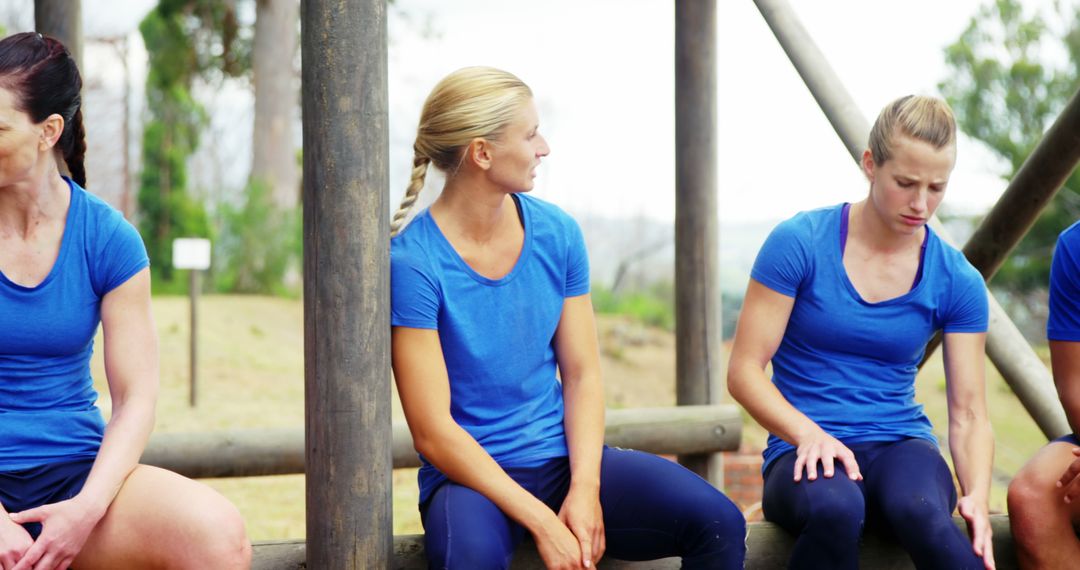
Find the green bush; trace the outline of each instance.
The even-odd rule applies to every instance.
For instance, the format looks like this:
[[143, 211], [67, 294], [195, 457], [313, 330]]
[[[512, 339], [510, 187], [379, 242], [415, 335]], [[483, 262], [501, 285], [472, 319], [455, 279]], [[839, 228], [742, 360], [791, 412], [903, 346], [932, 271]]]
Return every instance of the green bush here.
[[674, 306], [674, 288], [670, 282], [658, 282], [641, 291], [625, 292], [613, 292], [603, 285], [593, 284], [592, 297], [595, 311], [600, 314], [609, 314], [630, 316], [641, 323], [670, 331], [674, 330], [675, 321]]
[[253, 181], [246, 190], [246, 200], [242, 207], [223, 206], [220, 213], [219, 237], [215, 250], [215, 288], [220, 292], [271, 294], [292, 296], [299, 293], [299, 284], [287, 284], [286, 279], [292, 269], [299, 275], [302, 252], [302, 217], [300, 207], [292, 211], [283, 211], [274, 205], [268, 185]]

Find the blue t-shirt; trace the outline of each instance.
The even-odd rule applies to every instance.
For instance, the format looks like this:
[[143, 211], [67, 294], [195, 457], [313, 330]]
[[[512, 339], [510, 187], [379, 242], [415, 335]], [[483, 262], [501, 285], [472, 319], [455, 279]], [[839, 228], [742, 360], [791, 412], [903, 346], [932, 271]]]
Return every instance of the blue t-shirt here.
[[[524, 194], [513, 194], [524, 229], [523, 248], [511, 272], [500, 279], [489, 279], [475, 272], [455, 251], [427, 210], [421, 211], [405, 230], [391, 240], [391, 326], [438, 330], [449, 380], [451, 415], [501, 466], [528, 466], [568, 454], [563, 427], [564, 406], [553, 341], [566, 298], [582, 295], [589, 292], [589, 268], [583, 238], [578, 225], [558, 207]], [[420, 501], [425, 502], [446, 477], [423, 458], [419, 475]]]
[[48, 276], [35, 287], [18, 286], [0, 272], [0, 364], [0, 472], [20, 470], [55, 462], [96, 457], [104, 431], [104, 421], [98, 408], [89, 365], [103, 297], [149, 264], [146, 251], [138, 232], [115, 209], [67, 179], [72, 194], [58, 256]]
[[[892, 441], [916, 436], [936, 443], [930, 422], [915, 399], [914, 380], [927, 343], [937, 330], [953, 333], [984, 333], [988, 326], [988, 303], [983, 279], [959, 251], [944, 243], [929, 227], [922, 267], [922, 278], [906, 295], [873, 304], [862, 299], [848, 278], [842, 262], [840, 235], [842, 205], [799, 213], [773, 230], [758, 255], [750, 275], [766, 287], [795, 299], [787, 329], [772, 361], [774, 383], [786, 399], [823, 429], [843, 442]], [[764, 467], [794, 446], [771, 434], [764, 452]]]
[[1080, 222], [1076, 222], [1060, 234], [1053, 256], [1050, 278], [1049, 295], [1049, 311], [1047, 327], [1047, 340], [1076, 342], [1080, 341]]

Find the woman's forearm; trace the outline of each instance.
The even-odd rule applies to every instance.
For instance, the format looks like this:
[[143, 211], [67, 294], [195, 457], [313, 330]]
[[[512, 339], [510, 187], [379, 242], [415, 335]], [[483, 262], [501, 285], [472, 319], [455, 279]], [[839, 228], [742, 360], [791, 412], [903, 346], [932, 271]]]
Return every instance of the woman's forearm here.
[[441, 426], [425, 435], [414, 434], [417, 449], [427, 461], [454, 482], [477, 491], [493, 502], [504, 513], [534, 533], [545, 524], [558, 521], [554, 512], [511, 478], [472, 436], [452, 420], [448, 420]]
[[115, 402], [111, 418], [106, 426], [101, 446], [93, 466], [87, 480], [78, 496], [97, 512], [103, 514], [113, 500], [128, 476], [137, 465], [153, 428], [155, 416], [155, 398], [145, 397], [119, 403]]
[[605, 433], [605, 412], [602, 382], [598, 371], [576, 377], [563, 378], [563, 388], [565, 407], [564, 423], [570, 459], [571, 477], [571, 486], [599, 490], [600, 467]]
[[792, 405], [766, 376], [763, 369], [752, 363], [740, 363], [734, 358], [730, 364], [728, 379], [730, 392], [733, 398], [746, 409], [754, 419], [768, 431], [785, 441], [796, 446], [810, 434], [821, 431], [820, 427], [808, 417]]
[[969, 411], [950, 413], [949, 442], [954, 465], [963, 496], [974, 495], [984, 502], [988, 502], [993, 462], [993, 439], [992, 430], [988, 419], [985, 415]]

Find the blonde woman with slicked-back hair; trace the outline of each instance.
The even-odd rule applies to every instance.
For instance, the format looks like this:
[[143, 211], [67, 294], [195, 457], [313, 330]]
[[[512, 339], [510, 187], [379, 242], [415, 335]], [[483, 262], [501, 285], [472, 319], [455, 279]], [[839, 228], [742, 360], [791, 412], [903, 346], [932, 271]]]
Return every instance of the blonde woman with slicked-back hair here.
[[[956, 159], [955, 120], [947, 104], [933, 97], [906, 96], [887, 104], [875, 122], [861, 164], [870, 186], [866, 199], [801, 213], [777, 226], [765, 242], [753, 267], [733, 345], [728, 378], [730, 392], [770, 433], [764, 456], [764, 515], [798, 537], [789, 568], [857, 569], [860, 538], [866, 524], [893, 537], [908, 551], [917, 568], [965, 569], [994, 567], [988, 510], [993, 444], [984, 391], [984, 348], [988, 319], [988, 302], [982, 278], [961, 253], [942, 241], [927, 224], [943, 198]], [[914, 380], [927, 343], [937, 331], [943, 331], [949, 417], [949, 444], [961, 489], [959, 501], [949, 468], [940, 453], [928, 419], [914, 399]], [[970, 539], [951, 522], [955, 506], [968, 523]], [[771, 360], [773, 374], [771, 382], [764, 370]]]
[[[604, 447], [604, 404], [586, 250], [578, 224], [557, 207], [529, 195], [540, 160], [549, 153], [529, 87], [512, 74], [485, 66], [456, 70], [436, 85], [424, 105], [414, 149], [413, 171], [406, 194], [391, 226], [392, 365], [405, 415], [423, 464], [419, 474], [420, 506], [430, 568], [508, 568], [516, 546], [529, 534], [548, 568], [591, 568], [606, 553], [616, 558], [644, 560], [681, 555], [685, 568], [743, 568], [745, 523], [735, 504], [705, 481], [676, 464], [648, 454]], [[404, 228], [403, 223], [424, 183], [429, 164], [447, 174], [439, 197]]]

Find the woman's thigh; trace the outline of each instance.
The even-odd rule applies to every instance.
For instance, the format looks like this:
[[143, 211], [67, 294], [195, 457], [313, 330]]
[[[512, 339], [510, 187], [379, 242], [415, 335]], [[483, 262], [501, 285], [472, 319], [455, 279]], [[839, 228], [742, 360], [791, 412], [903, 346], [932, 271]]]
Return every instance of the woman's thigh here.
[[104, 516], [89, 537], [72, 567], [78, 570], [128, 568], [246, 568], [250, 566], [251, 549], [240, 514], [232, 504], [208, 486], [156, 467], [140, 465], [128, 477]]
[[425, 550], [429, 563], [429, 567], [455, 569], [492, 569], [507, 568], [517, 546], [525, 536], [525, 529], [505, 515], [491, 500], [470, 488], [448, 481], [437, 489], [422, 510], [422, 516], [425, 532]]
[[925, 515], [934, 514], [950, 518], [957, 501], [957, 496], [951, 471], [935, 445], [923, 439], [913, 438], [889, 444], [882, 444], [863, 468], [871, 516], [876, 522], [881, 518], [887, 519], [902, 516], [905, 511], [917, 510]]
[[[606, 448], [602, 459], [600, 497], [603, 512], [608, 553], [615, 558], [630, 559], [649, 559], [673, 556], [691, 556], [695, 550], [732, 550], [742, 552], [745, 538], [745, 522], [740, 511], [726, 496], [700, 477], [679, 465], [651, 454], [629, 450]], [[721, 545], [707, 545], [704, 536], [719, 541]]]
[[884, 447], [863, 472], [866, 479], [869, 509], [871, 520], [897, 539], [919, 568], [983, 568], [982, 560], [974, 553], [970, 538], [953, 523], [952, 515], [957, 499], [951, 472], [937, 448], [930, 442], [918, 438], [906, 440]]
[[763, 512], [767, 520], [778, 524], [790, 532], [797, 534], [810, 530], [820, 529], [827, 533], [836, 532], [836, 537], [857, 538], [861, 533], [866, 517], [866, 501], [862, 482], [853, 481], [839, 468], [832, 478], [821, 476], [812, 481], [805, 477], [799, 482], [794, 481], [795, 450], [781, 455], [766, 471], [763, 492]]

